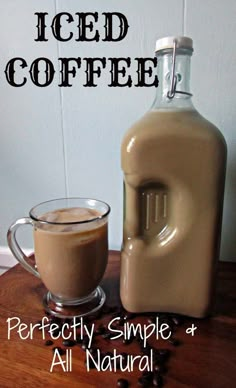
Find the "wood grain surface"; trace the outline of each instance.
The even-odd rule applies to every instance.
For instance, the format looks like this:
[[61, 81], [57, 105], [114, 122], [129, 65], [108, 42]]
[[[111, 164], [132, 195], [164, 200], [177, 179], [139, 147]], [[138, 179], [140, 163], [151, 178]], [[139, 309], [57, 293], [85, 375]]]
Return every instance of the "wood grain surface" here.
[[[45, 288], [39, 280], [18, 265], [0, 277], [0, 388], [43, 387], [116, 387], [118, 378], [125, 378], [129, 380], [131, 387], [138, 387], [137, 379], [142, 374], [136, 367], [132, 373], [87, 371], [85, 364], [85, 353], [78, 344], [72, 348], [72, 372], [63, 372], [60, 365], [56, 366], [50, 374], [50, 369], [53, 356], [52, 347], [45, 347], [41, 331], [35, 330], [33, 339], [21, 340], [16, 330], [11, 330], [11, 340], [7, 340], [8, 318], [19, 317], [22, 323], [35, 324], [45, 315], [42, 305], [42, 297], [45, 292]], [[152, 345], [159, 348], [170, 348], [171, 356], [168, 362], [168, 370], [164, 377], [164, 387], [175, 388], [187, 387], [218, 388], [235, 388], [236, 370], [236, 264], [221, 262], [219, 266], [217, 297], [214, 316], [204, 320], [186, 319], [183, 325], [177, 328], [175, 337], [181, 341], [180, 346], [174, 347], [168, 341], [152, 339]], [[119, 252], [110, 252], [109, 263], [103, 283], [107, 296], [108, 305], [119, 306]], [[107, 352], [115, 349], [119, 352], [127, 352], [131, 354], [139, 354], [139, 348], [136, 341], [130, 345], [124, 345], [121, 340], [114, 340], [110, 341], [99, 338], [97, 346]], [[194, 323], [197, 328], [194, 336], [186, 334], [186, 329]], [[134, 318], [134, 322], [148, 324], [148, 315]], [[103, 317], [95, 322], [96, 326], [101, 324], [107, 324], [111, 317]], [[62, 338], [54, 342], [54, 346], [62, 346]]]

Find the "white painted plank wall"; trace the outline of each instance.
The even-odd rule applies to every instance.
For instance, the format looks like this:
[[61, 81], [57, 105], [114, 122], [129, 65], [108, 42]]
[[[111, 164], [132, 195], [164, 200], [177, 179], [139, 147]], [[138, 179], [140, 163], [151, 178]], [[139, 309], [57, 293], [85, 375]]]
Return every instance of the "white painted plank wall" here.
[[[23, 87], [18, 88], [12, 87], [8, 84], [4, 75], [5, 66], [12, 57], [25, 57], [29, 63], [34, 59], [44, 56], [51, 58], [55, 61], [58, 56], [56, 44], [51, 40], [45, 44], [38, 44], [34, 41], [36, 24], [34, 13], [41, 9], [46, 8], [51, 14], [55, 13], [54, 3], [44, 0], [39, 3], [31, 0], [25, 0], [24, 4], [17, 1], [0, 1], [0, 35], [1, 39], [0, 60], [0, 178], [1, 185], [0, 198], [0, 246], [6, 246], [6, 232], [9, 225], [17, 218], [27, 215], [29, 209], [36, 204], [48, 198], [65, 196], [65, 182], [63, 148], [61, 120], [61, 109], [59, 88], [55, 85], [47, 88], [37, 88], [29, 82]], [[31, 244], [28, 232], [27, 237], [22, 240], [25, 246]]]
[[[123, 135], [127, 128], [151, 106], [155, 90], [147, 88], [107, 88], [107, 80], [104, 76], [99, 83], [99, 87], [92, 89], [82, 87], [80, 77], [72, 88], [58, 88], [57, 82], [46, 88], [38, 88], [30, 83], [21, 88], [13, 88], [7, 84], [4, 74], [5, 65], [9, 59], [15, 56], [21, 56], [30, 61], [41, 56], [49, 57], [56, 65], [58, 56], [86, 57], [153, 56], [156, 38], [168, 35], [180, 35], [184, 33], [194, 39], [195, 52], [193, 58], [192, 82], [195, 105], [204, 115], [221, 128], [229, 145], [229, 157], [227, 177], [227, 184], [221, 258], [229, 260], [236, 259], [236, 245], [233, 233], [236, 228], [236, 213], [234, 202], [236, 187], [235, 133], [236, 112], [234, 108], [234, 87], [236, 80], [235, 64], [236, 54], [234, 39], [236, 28], [236, 3], [232, 0], [225, 2], [218, 0], [197, 1], [191, 0], [138, 0], [134, 1], [118, 0], [86, 0], [42, 0], [37, 2], [29, 0], [20, 3], [16, 0], [0, 1], [0, 35], [1, 39], [0, 62], [0, 178], [1, 185], [0, 196], [0, 246], [6, 246], [6, 231], [10, 223], [19, 217], [27, 215], [27, 211], [35, 204], [46, 199], [66, 196], [91, 196], [106, 200], [112, 207], [110, 226], [110, 248], [120, 249], [122, 228], [122, 175], [120, 169], [120, 143]], [[83, 44], [73, 41], [58, 44], [50, 33], [48, 43], [38, 43], [34, 41], [36, 34], [36, 19], [33, 12], [48, 12], [52, 18], [56, 12], [65, 11], [73, 13], [80, 11], [121, 11], [128, 17], [130, 28], [127, 38], [123, 42], [109, 44], [104, 42]], [[26, 235], [24, 230], [20, 235], [23, 246], [32, 247], [30, 227]], [[0, 253], [0, 267], [2, 262]]]
[[236, 76], [236, 46], [235, 42], [236, 30], [236, 4], [235, 0], [227, 0], [223, 2], [219, 0], [206, 0], [202, 1], [186, 0], [185, 33], [193, 38], [195, 45], [195, 53], [192, 63], [192, 83], [194, 94], [194, 101], [197, 108], [202, 114], [219, 127], [225, 136], [228, 147], [228, 159], [226, 189], [223, 223], [223, 228], [221, 250], [221, 259], [232, 260], [236, 261], [236, 238], [235, 234], [236, 226], [236, 208], [235, 204], [236, 194], [236, 119], [235, 98]]

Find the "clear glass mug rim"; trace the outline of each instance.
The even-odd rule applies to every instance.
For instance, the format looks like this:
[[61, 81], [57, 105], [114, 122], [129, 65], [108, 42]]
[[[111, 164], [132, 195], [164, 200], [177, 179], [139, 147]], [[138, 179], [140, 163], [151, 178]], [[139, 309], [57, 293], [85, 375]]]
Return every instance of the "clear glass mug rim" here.
[[[111, 210], [110, 206], [105, 202], [97, 199], [86, 197], [67, 197], [62, 198], [59, 198], [41, 202], [35, 206], [29, 211], [29, 215], [32, 220], [43, 224], [54, 225], [77, 225], [90, 223], [102, 220], [108, 216]], [[43, 205], [47, 205], [47, 204], [59, 201], [66, 201], [68, 200], [84, 200], [84, 201], [88, 200], [93, 201], [99, 204], [106, 205], [104, 206], [108, 209], [104, 213], [97, 217], [92, 218], [92, 219], [80, 221], [66, 222], [56, 222], [41, 220], [40, 217], [35, 216], [33, 213], [37, 208]], [[56, 210], [58, 209], [53, 209]]]

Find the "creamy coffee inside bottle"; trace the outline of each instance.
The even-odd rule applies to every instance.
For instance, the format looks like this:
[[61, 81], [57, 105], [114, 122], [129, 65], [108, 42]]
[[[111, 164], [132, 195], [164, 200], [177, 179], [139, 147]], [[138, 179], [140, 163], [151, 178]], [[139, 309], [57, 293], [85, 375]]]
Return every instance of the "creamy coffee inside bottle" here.
[[127, 310], [134, 312], [161, 311], [178, 313], [198, 317], [203, 317], [210, 313], [213, 299], [217, 259], [218, 261], [226, 162], [226, 143], [220, 131], [197, 112], [192, 103], [189, 83], [190, 77], [190, 61], [193, 50], [191, 39], [185, 37], [171, 38], [157, 40], [156, 50], [158, 61], [158, 72], [159, 84], [155, 101], [149, 112], [130, 128], [124, 137], [121, 150], [122, 166], [124, 174], [124, 230], [121, 260], [121, 279], [120, 292], [122, 303]]

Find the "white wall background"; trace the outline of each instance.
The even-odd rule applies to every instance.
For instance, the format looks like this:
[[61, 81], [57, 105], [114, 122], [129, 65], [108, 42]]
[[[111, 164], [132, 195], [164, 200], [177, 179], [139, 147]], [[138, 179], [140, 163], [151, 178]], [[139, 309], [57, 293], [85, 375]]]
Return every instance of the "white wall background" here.
[[[43, 56], [52, 60], [58, 72], [58, 57], [143, 57], [154, 56], [155, 40], [159, 37], [170, 35], [186, 35], [193, 38], [195, 50], [192, 63], [192, 87], [195, 105], [208, 119], [220, 127], [228, 144], [229, 152], [221, 256], [225, 260], [236, 260], [236, 246], [234, 232], [236, 228], [236, 212], [234, 201], [236, 194], [236, 137], [235, 124], [236, 120], [235, 97], [236, 75], [235, 67], [236, 55], [235, 43], [236, 23], [236, 2], [232, 0], [137, 0], [39, 0], [25, 0], [21, 2], [14, 0], [0, 0], [0, 188], [0, 246], [6, 246], [6, 233], [8, 227], [16, 218], [27, 215], [30, 208], [41, 201], [66, 196], [90, 196], [102, 199], [108, 202], [112, 208], [110, 223], [110, 248], [120, 249], [122, 229], [122, 174], [120, 168], [120, 145], [122, 137], [127, 128], [150, 107], [155, 93], [154, 88], [108, 88], [106, 76], [101, 77], [98, 88], [82, 88], [83, 72], [75, 79], [71, 88], [59, 88], [57, 80], [50, 87], [38, 88], [29, 81], [26, 86], [19, 88], [11, 87], [7, 82], [4, 74], [5, 66], [9, 59], [18, 56], [25, 58], [29, 64], [36, 58]], [[79, 43], [74, 40], [59, 44], [48, 30], [48, 42], [43, 43], [35, 42], [36, 34], [36, 21], [35, 12], [49, 12], [49, 20], [58, 12], [67, 11], [73, 14], [80, 11], [123, 12], [129, 20], [130, 28], [126, 39], [118, 43]], [[32, 246], [30, 231], [25, 231], [26, 237], [20, 237], [24, 246]], [[76, 33], [76, 22], [69, 27]]]

